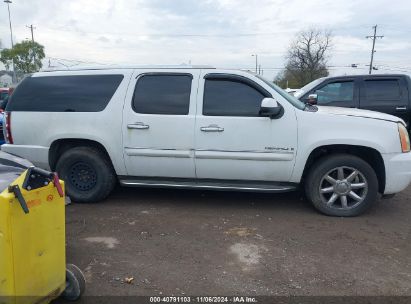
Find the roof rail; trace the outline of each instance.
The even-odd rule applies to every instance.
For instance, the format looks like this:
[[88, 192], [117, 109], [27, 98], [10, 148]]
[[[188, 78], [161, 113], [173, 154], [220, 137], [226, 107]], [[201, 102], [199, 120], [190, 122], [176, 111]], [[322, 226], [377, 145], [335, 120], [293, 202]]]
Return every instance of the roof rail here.
[[188, 65], [183, 64], [179, 65], [102, 65], [86, 66], [58, 67], [50, 67], [39, 70], [42, 72], [61, 71], [70, 71], [93, 70], [98, 70], [121, 69], [214, 69], [216, 68], [208, 65]]

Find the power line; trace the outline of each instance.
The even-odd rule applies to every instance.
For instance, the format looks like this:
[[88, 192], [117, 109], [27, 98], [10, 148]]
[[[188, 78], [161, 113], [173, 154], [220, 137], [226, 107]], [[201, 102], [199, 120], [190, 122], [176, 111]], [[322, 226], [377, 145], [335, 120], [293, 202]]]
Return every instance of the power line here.
[[411, 71], [410, 69], [406, 70], [408, 69], [394, 68], [393, 66], [393, 68], [381, 66], [378, 66], [379, 71], [380, 70], [389, 71], [393, 71], [405, 73], [410, 73]]
[[69, 62], [73, 63], [73, 64], [69, 66], [73, 66], [81, 64], [99, 65], [106, 65], [105, 63], [90, 61], [84, 61], [80, 60], [63, 58], [51, 57], [48, 56], [47, 58], [50, 62], [50, 60], [54, 60], [59, 63], [66, 66], [68, 65], [63, 64], [62, 61]]
[[[293, 31], [264, 32], [255, 32], [233, 33], [141, 33], [119, 32], [99, 32], [86, 30], [86, 34], [103, 35], [109, 35], [116, 36], [121, 35], [137, 37], [173, 37], [177, 38], [182, 37], [182, 38], [189, 37], [187, 38], [202, 37], [218, 37], [222, 38], [239, 37], [269, 36], [276, 36], [280, 33], [289, 33]], [[76, 33], [84, 31], [80, 30], [63, 27], [51, 27], [49, 26], [44, 28], [47, 30], [55, 31], [72, 32]]]
[[375, 42], [377, 38], [382, 38], [385, 36], [378, 36], [376, 35], [377, 31], [377, 25], [375, 25], [374, 27], [373, 25], [374, 32], [373, 36], [366, 36], [367, 39], [370, 38], [373, 40], [371, 55], [371, 57], [369, 69], [369, 74], [371, 74], [373, 69], [373, 61], [375, 50]]
[[375, 64], [378, 66], [391, 68], [396, 69], [411, 70], [411, 66], [404, 66], [392, 65], [380, 63]]

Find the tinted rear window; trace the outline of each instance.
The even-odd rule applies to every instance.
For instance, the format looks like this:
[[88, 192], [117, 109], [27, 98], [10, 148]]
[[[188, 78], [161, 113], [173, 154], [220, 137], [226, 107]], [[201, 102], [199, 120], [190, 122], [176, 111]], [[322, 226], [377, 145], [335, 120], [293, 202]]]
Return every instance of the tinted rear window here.
[[382, 79], [380, 80], [366, 80], [365, 82], [366, 96], [367, 100], [399, 100], [401, 95], [400, 92], [400, 87], [398, 79]]
[[188, 74], [160, 75], [143, 75], [138, 81], [135, 88], [133, 103], [133, 108], [135, 112], [145, 114], [179, 115], [187, 115], [189, 111], [192, 77], [193, 76]]
[[7, 107], [7, 111], [28, 111], [51, 112], [98, 112], [104, 110], [120, 84], [124, 76], [122, 75], [78, 75], [76, 76], [58, 76], [36, 77], [28, 77], [18, 86], [13, 94]]

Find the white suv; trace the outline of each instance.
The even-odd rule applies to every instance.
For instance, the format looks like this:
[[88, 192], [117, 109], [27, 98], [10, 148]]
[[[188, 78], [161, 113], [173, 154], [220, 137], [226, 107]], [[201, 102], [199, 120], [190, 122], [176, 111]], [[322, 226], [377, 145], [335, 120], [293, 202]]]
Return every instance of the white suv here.
[[363, 110], [305, 105], [262, 77], [245, 71], [223, 70], [206, 67], [150, 67], [94, 68], [80, 70], [39, 72], [27, 78], [17, 87], [8, 105], [4, 131], [7, 141], [2, 150], [28, 159], [40, 167], [57, 171], [65, 181], [68, 195], [76, 202], [90, 202], [102, 200], [109, 195], [118, 180], [123, 186], [146, 186], [279, 192], [294, 190], [303, 184], [308, 198], [318, 210], [328, 215], [353, 216], [363, 212], [373, 204], [379, 193], [387, 195], [402, 191], [411, 182], [411, 159], [409, 137], [402, 120], [394, 116]]

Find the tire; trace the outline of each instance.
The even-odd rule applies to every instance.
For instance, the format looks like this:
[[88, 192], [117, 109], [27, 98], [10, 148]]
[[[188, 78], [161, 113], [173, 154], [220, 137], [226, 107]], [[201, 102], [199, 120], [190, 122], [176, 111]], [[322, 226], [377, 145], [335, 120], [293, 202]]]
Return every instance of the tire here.
[[330, 216], [349, 217], [357, 216], [368, 210], [374, 203], [377, 199], [378, 193], [378, 180], [375, 172], [371, 166], [359, 157], [347, 154], [336, 154], [321, 158], [311, 167], [305, 181], [305, 190], [307, 197], [318, 211]]
[[71, 301], [77, 301], [81, 297], [85, 290], [86, 286], [85, 278], [81, 270], [76, 266], [72, 264], [66, 264], [66, 288], [61, 295], [64, 300]]
[[57, 161], [56, 170], [60, 178], [65, 181], [66, 194], [75, 202], [81, 203], [90, 202], [97, 202], [102, 200], [108, 196], [115, 186], [116, 180], [116, 176], [110, 160], [99, 149], [92, 147], [75, 147], [64, 152]]

